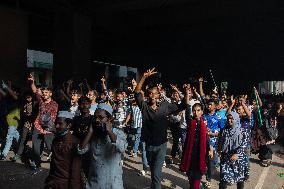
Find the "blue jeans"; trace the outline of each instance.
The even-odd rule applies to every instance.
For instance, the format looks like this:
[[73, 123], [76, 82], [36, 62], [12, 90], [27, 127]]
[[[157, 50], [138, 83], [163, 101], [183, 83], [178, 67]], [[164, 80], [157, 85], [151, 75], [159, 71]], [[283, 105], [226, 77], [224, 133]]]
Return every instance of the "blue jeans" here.
[[180, 131], [180, 135], [182, 147], [182, 151], [186, 142], [187, 130], [186, 128], [181, 128]]
[[142, 156], [143, 170], [148, 170], [149, 167], [146, 155], [146, 146], [145, 142], [141, 141], [141, 128], [137, 128], [137, 131], [135, 135], [135, 139], [133, 149], [133, 153], [136, 154], [137, 154], [138, 149], [140, 144], [142, 145]]
[[5, 148], [3, 150], [2, 154], [5, 158], [7, 156], [8, 152], [9, 152], [12, 145], [13, 139], [15, 138], [18, 143], [18, 141], [20, 136], [16, 126], [9, 126], [7, 135], [6, 140]]
[[142, 156], [143, 170], [148, 170], [149, 169], [149, 165], [147, 159], [146, 146], [145, 142], [141, 142], [142, 146]]
[[139, 128], [137, 128], [136, 133], [134, 136], [135, 137], [134, 142], [133, 151], [134, 155], [135, 153], [136, 155], [140, 144], [141, 132], [141, 127]]
[[167, 147], [166, 143], [164, 143], [158, 146], [154, 146], [146, 144], [146, 154], [148, 162], [150, 166], [151, 176], [151, 189], [161, 189], [161, 184], [162, 170], [163, 164], [165, 160], [166, 153]]

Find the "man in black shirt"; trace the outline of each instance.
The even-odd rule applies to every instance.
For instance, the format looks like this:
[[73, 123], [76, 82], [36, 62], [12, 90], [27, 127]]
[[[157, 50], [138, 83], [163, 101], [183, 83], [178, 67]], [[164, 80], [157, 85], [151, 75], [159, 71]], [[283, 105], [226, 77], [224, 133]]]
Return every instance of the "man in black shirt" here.
[[158, 91], [157, 87], [149, 88], [149, 103], [145, 102], [141, 91], [144, 81], [149, 77], [157, 73], [154, 68], [144, 73], [140, 81], [135, 90], [135, 97], [138, 104], [141, 110], [142, 114], [142, 138], [146, 145], [146, 153], [147, 159], [149, 163], [151, 171], [151, 189], [161, 189], [161, 176], [163, 163], [165, 159], [167, 147], [167, 127], [168, 123], [167, 116], [174, 113], [178, 112], [185, 108], [184, 102], [179, 105], [171, 103], [165, 101], [158, 103], [158, 100], [160, 95]]

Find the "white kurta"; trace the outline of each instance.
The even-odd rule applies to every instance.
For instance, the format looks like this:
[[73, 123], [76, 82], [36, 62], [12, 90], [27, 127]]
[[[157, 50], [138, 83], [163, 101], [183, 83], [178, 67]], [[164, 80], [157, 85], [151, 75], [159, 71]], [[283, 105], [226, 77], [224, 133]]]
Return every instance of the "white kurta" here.
[[117, 128], [113, 128], [113, 132], [117, 137], [116, 143], [112, 143], [108, 135], [104, 140], [100, 139], [93, 139], [90, 146], [89, 145], [84, 149], [79, 151], [81, 154], [91, 149], [91, 159], [88, 180], [86, 184], [86, 189], [123, 189], [123, 180], [122, 178], [123, 172], [121, 160], [122, 155], [127, 147], [127, 142], [126, 137], [123, 131]]

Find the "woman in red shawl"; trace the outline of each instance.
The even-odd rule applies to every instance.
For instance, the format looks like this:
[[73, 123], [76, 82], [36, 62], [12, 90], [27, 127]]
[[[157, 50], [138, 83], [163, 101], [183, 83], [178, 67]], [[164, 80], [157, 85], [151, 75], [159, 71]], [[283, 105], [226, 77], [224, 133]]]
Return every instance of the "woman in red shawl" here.
[[202, 175], [206, 173], [206, 163], [208, 159], [207, 157], [212, 157], [214, 153], [210, 149], [209, 140], [207, 136], [207, 128], [205, 119], [201, 116], [203, 115], [202, 105], [198, 103], [194, 104], [192, 108], [193, 118], [190, 117], [191, 109], [188, 102], [187, 94], [190, 93], [190, 88], [186, 86], [186, 95], [187, 109], [188, 131], [187, 135], [186, 144], [184, 148], [182, 161], [180, 166], [181, 171], [186, 172], [188, 176], [190, 185], [190, 189], [199, 189], [200, 185], [200, 181], [202, 177]]

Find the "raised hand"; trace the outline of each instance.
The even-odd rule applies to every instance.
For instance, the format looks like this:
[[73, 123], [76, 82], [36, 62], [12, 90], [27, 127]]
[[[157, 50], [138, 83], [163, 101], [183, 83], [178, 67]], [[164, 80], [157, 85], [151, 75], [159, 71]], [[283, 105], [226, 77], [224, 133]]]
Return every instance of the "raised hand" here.
[[28, 79], [28, 81], [34, 82], [34, 77], [30, 72]]
[[201, 77], [197, 80], [199, 80], [199, 82], [204, 82], [204, 81], [203, 77]]
[[213, 90], [214, 93], [218, 93], [217, 88], [217, 86], [215, 86], [215, 88]]
[[187, 94], [191, 93], [191, 88], [190, 84], [184, 84], [183, 87], [185, 91], [186, 95]]
[[7, 84], [2, 80], [2, 88], [4, 89], [8, 88]]
[[162, 90], [162, 84], [160, 83], [158, 84], [157, 85], [158, 91], [161, 92]]
[[130, 87], [127, 87], [128, 91], [134, 92], [132, 91], [134, 90]]
[[193, 90], [195, 94], [198, 94], [197, 90], [194, 86], [193, 89]]
[[101, 80], [104, 84], [106, 81], [105, 77], [103, 76], [101, 79]]
[[183, 84], [183, 88], [186, 90], [190, 90], [191, 89], [190, 84]]
[[144, 72], [143, 76], [146, 78], [147, 78], [157, 73], [157, 71], [155, 71], [155, 68], [151, 68], [153, 69], [149, 69], [145, 72]]
[[236, 100], [235, 100], [233, 95], [231, 95], [231, 103], [234, 104], [235, 104]]
[[133, 86], [137, 86], [137, 83], [135, 79], [131, 79], [133, 80], [131, 82]]
[[179, 91], [177, 87], [178, 86], [176, 86], [172, 84], [170, 84], [171, 88], [175, 91]]
[[71, 85], [73, 82], [72, 78], [71, 80], [70, 78], [67, 82], [68, 85]]
[[255, 86], [253, 88], [256, 94], [258, 94], [258, 91]]

